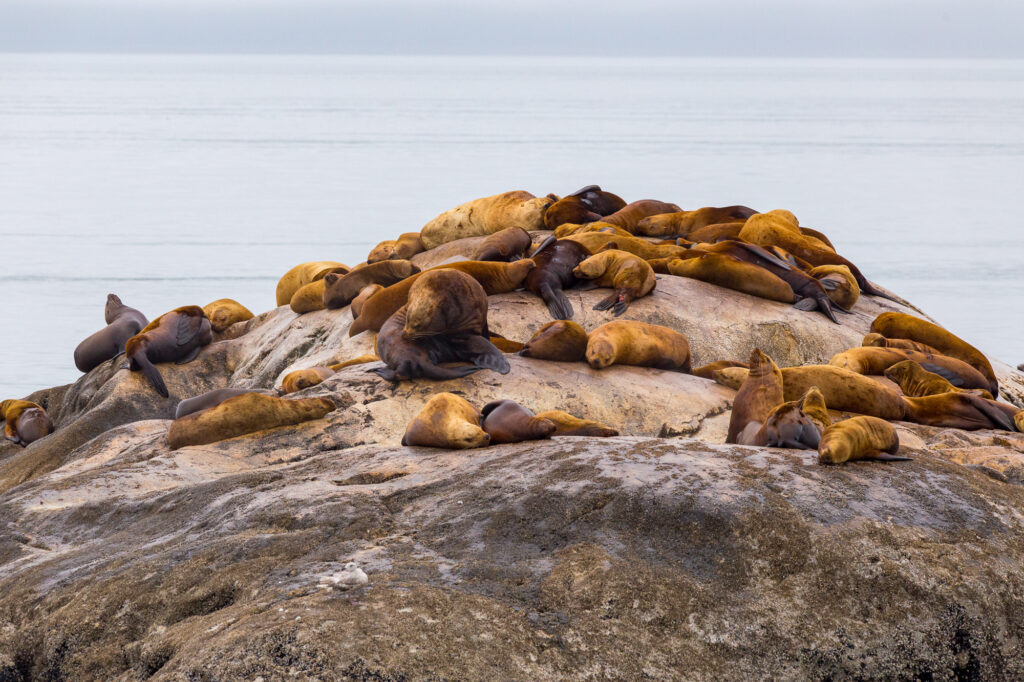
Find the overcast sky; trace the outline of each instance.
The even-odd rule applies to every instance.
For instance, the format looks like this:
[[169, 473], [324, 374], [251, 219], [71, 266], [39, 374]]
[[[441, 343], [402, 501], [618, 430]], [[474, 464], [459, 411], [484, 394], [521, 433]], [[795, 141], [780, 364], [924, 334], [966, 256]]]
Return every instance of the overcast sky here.
[[69, 0], [0, 0], [0, 51], [195, 52], [263, 53], [583, 55], [902, 57], [1024, 57], [1024, 0], [472, 0], [355, 0]]

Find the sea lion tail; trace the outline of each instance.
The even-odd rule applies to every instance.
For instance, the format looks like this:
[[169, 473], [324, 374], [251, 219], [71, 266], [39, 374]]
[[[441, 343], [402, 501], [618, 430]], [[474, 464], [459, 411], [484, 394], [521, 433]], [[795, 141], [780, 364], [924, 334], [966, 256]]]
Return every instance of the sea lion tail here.
[[160, 373], [144, 354], [140, 354], [135, 359], [141, 371], [160, 395], [166, 398], [170, 396], [165, 383]]

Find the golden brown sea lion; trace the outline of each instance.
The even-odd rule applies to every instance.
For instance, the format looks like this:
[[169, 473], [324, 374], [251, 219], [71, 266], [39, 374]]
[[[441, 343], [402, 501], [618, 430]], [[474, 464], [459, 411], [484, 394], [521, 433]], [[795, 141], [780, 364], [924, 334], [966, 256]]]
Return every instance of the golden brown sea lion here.
[[796, 298], [792, 289], [786, 282], [767, 270], [724, 254], [704, 253], [693, 258], [671, 260], [668, 265], [669, 273], [675, 276], [687, 277], [762, 298], [792, 304]]
[[[528, 272], [535, 267], [535, 262], [527, 258], [513, 263], [470, 261], [463, 261], [439, 265], [424, 272], [442, 269], [454, 269], [471, 275], [481, 284], [487, 295], [510, 292], [520, 287]], [[349, 330], [349, 337], [366, 330], [379, 331], [387, 320], [407, 302], [409, 290], [414, 283], [423, 273], [417, 273], [397, 283], [387, 287], [371, 296], [365, 302], [359, 317], [355, 319]]]
[[939, 351], [929, 345], [906, 339], [888, 339], [881, 334], [873, 333], [869, 333], [863, 337], [862, 346], [868, 346], [894, 348], [911, 350], [915, 350], [924, 353], [939, 353]]
[[290, 400], [258, 393], [246, 393], [221, 402], [215, 407], [185, 416], [172, 422], [168, 431], [168, 442], [172, 450], [186, 446], [207, 444], [259, 431], [293, 425], [322, 418], [337, 407], [328, 398], [311, 398]]
[[580, 224], [598, 221], [603, 217], [596, 212], [580, 198], [575, 196], [566, 196], [550, 205], [545, 212], [544, 220], [546, 229], [553, 230], [566, 223]]
[[824, 265], [811, 268], [808, 274], [818, 280], [832, 302], [845, 310], [850, 310], [860, 298], [860, 288], [855, 278], [846, 265]]
[[288, 305], [294, 295], [302, 286], [323, 278], [327, 273], [343, 271], [347, 272], [349, 268], [343, 264], [331, 261], [319, 261], [302, 263], [293, 267], [279, 280], [276, 291], [276, 300], [278, 306]]
[[816, 386], [812, 386], [804, 395], [801, 400], [800, 407], [802, 412], [817, 426], [819, 433], [823, 433], [824, 429], [832, 424], [832, 420], [824, 396]]
[[719, 360], [693, 369], [691, 373], [695, 376], [713, 380], [715, 371], [727, 368], [737, 367], [749, 369], [748, 364], [744, 362], [727, 360]]
[[386, 240], [380, 243], [368, 254], [366, 264], [372, 264], [387, 260], [408, 260], [425, 249], [418, 232], [404, 233], [395, 240]]
[[220, 333], [235, 323], [250, 320], [255, 316], [251, 311], [235, 300], [226, 298], [214, 301], [203, 307], [203, 311], [211, 323], [212, 330], [216, 333]]
[[385, 287], [379, 284], [372, 284], [361, 289], [358, 295], [354, 298], [350, 304], [350, 308], [353, 319], [358, 318], [362, 311], [364, 303], [371, 297], [379, 291], [383, 290]]
[[673, 213], [681, 211], [680, 207], [675, 204], [652, 200], [640, 200], [628, 204], [614, 213], [603, 217], [602, 221], [622, 228], [632, 233], [639, 221], [650, 216], [667, 213]]
[[164, 380], [154, 365], [163, 362], [189, 363], [197, 357], [203, 347], [212, 341], [212, 326], [199, 306], [185, 306], [164, 314], [159, 317], [126, 343], [127, 368], [133, 371], [141, 371], [162, 397], [169, 396]]
[[688, 249], [684, 246], [678, 246], [670, 244], [659, 245], [630, 235], [625, 236], [602, 232], [586, 232], [565, 237], [567, 239], [580, 243], [593, 255], [609, 248], [622, 250], [633, 254], [645, 259], [672, 257], [679, 257], [688, 253]]
[[521, 356], [545, 360], [563, 362], [576, 362], [585, 360], [588, 340], [588, 334], [581, 325], [570, 320], [555, 320], [544, 325], [532, 336], [519, 353]]
[[35, 441], [53, 432], [52, 424], [43, 407], [34, 402], [22, 400], [9, 399], [0, 402], [0, 420], [4, 421], [4, 437], [18, 445], [26, 446]]
[[611, 214], [626, 206], [626, 202], [619, 196], [603, 190], [597, 185], [588, 185], [567, 196], [578, 197], [587, 206], [596, 213], [602, 216]]
[[982, 373], [989, 381], [989, 385], [985, 386], [994, 396], [998, 396], [998, 383], [991, 365], [983, 353], [947, 330], [931, 322], [904, 313], [888, 312], [880, 315], [873, 321], [870, 331], [881, 334], [888, 339], [908, 339], [929, 345], [943, 354], [966, 362]]
[[88, 372], [123, 352], [127, 341], [148, 325], [148, 319], [139, 311], [124, 305], [117, 295], [108, 294], [104, 312], [106, 327], [94, 333], [81, 342], [74, 351], [74, 363], [81, 372]]
[[864, 460], [895, 461], [907, 461], [911, 458], [894, 456], [899, 448], [899, 440], [895, 428], [885, 420], [869, 416], [857, 416], [828, 426], [822, 435], [818, 450], [820, 464], [841, 464], [848, 461]]
[[554, 236], [559, 239], [563, 239], [570, 236], [594, 232], [612, 234], [622, 236], [634, 236], [630, 232], [619, 227], [611, 224], [598, 221], [596, 222], [580, 224], [572, 223], [567, 223], [560, 226], [554, 230]]
[[727, 435], [725, 442], [746, 445], [766, 445], [765, 422], [774, 409], [783, 403], [783, 381], [781, 372], [773, 360], [758, 349], [754, 349], [750, 355], [748, 375], [734, 398]]
[[910, 360], [918, 363], [925, 369], [940, 375], [950, 381], [954, 386], [971, 389], [985, 389], [989, 384], [988, 379], [980, 372], [966, 362], [946, 355], [921, 352], [897, 348], [871, 347], [860, 346], [849, 349], [830, 358], [829, 364], [849, 369], [859, 374], [870, 375], [883, 375], [886, 369], [899, 362]]
[[420, 268], [409, 261], [393, 259], [376, 262], [354, 270], [346, 274], [330, 273], [323, 278], [324, 289], [322, 295], [322, 303], [328, 309], [338, 309], [350, 304], [367, 286], [374, 285], [386, 287], [399, 282], [419, 272]]
[[528, 232], [520, 227], [510, 227], [491, 234], [483, 240], [475, 252], [473, 260], [482, 261], [501, 261], [506, 262], [518, 260], [524, 257], [532, 244], [532, 239]]
[[804, 412], [800, 401], [789, 401], [782, 404], [773, 409], [766, 419], [763, 426], [755, 435], [755, 441], [762, 440], [764, 446], [797, 449], [807, 449], [816, 450], [820, 442], [821, 430], [817, 423]]
[[925, 425], [968, 430], [987, 429], [996, 429], [1016, 431], [1015, 418], [1020, 409], [1008, 404], [982, 398], [974, 394], [949, 392], [921, 397], [902, 397], [905, 407], [905, 420]]
[[1016, 413], [1014, 417], [1014, 421], [1017, 431], [1024, 433], [1024, 409]]
[[546, 419], [538, 417], [529, 409], [511, 400], [505, 399], [491, 402], [485, 405], [481, 412], [483, 416], [482, 428], [490, 437], [490, 444], [512, 443], [550, 438], [557, 428], [556, 424]]
[[573, 318], [574, 313], [572, 306], [563, 292], [581, 281], [573, 273], [574, 269], [590, 256], [584, 245], [572, 240], [547, 238], [532, 255], [531, 259], [537, 266], [526, 275], [523, 284], [526, 289], [539, 297], [545, 302], [552, 317], [557, 320]]
[[344, 361], [328, 365], [329, 369], [337, 372], [346, 367], [380, 361], [378, 356], [371, 354], [365, 354]]
[[283, 377], [281, 390], [283, 394], [290, 394], [321, 383], [336, 372], [327, 366], [315, 366], [313, 367], [293, 371]]
[[595, 369], [603, 369], [615, 364], [651, 367], [688, 373], [692, 367], [688, 339], [682, 334], [667, 327], [629, 320], [617, 320], [600, 325], [589, 334], [586, 355], [587, 362]]
[[606, 310], [610, 308], [615, 316], [623, 315], [631, 302], [650, 293], [656, 287], [656, 279], [652, 268], [647, 262], [639, 257], [625, 251], [611, 249], [592, 256], [581, 262], [573, 271], [573, 275], [580, 279], [590, 280], [598, 287], [608, 287], [614, 289], [613, 293], [593, 306], [593, 310]]
[[420, 446], [453, 449], [462, 449], [484, 447], [490, 443], [490, 436], [480, 427], [481, 415], [479, 411], [464, 399], [451, 393], [444, 392], [433, 395], [409, 424], [401, 442], [403, 446]]
[[[294, 313], [303, 314], [325, 309], [324, 298], [326, 287], [326, 278], [322, 278], [304, 285], [298, 289], [289, 301], [289, 306]], [[328, 273], [329, 276], [336, 273]]]
[[420, 232], [421, 241], [426, 249], [432, 249], [444, 243], [467, 237], [488, 235], [509, 227], [520, 227], [527, 231], [544, 229], [544, 215], [548, 207], [556, 200], [549, 196], [538, 198], [526, 191], [513, 191], [473, 200], [442, 213], [425, 225]]
[[727, 207], [706, 207], [689, 211], [683, 211], [649, 216], [637, 222], [633, 231], [637, 235], [654, 236], [678, 235], [686, 237], [694, 231], [711, 225], [739, 221], [744, 221], [758, 212], [744, 206], [729, 206]]
[[176, 419], [217, 406], [228, 399], [249, 393], [259, 393], [265, 395], [278, 396], [278, 391], [271, 389], [245, 388], [224, 388], [211, 391], [180, 401], [177, 405], [174, 418]]
[[899, 385], [904, 395], [911, 397], [921, 397], [951, 392], [958, 392], [973, 393], [987, 399], [993, 399], [991, 393], [984, 389], [962, 389], [955, 386], [938, 374], [926, 370], [917, 362], [910, 360], [904, 360], [888, 367], [884, 372], [884, 376]]
[[618, 430], [596, 421], [578, 418], [566, 412], [559, 410], [551, 410], [536, 414], [538, 418], [546, 419], [555, 424], [556, 429], [552, 436], [604, 437], [619, 436]]
[[745, 223], [743, 222], [726, 222], [707, 226], [693, 231], [688, 234], [686, 238], [694, 242], [714, 243], [723, 239], [737, 239]]

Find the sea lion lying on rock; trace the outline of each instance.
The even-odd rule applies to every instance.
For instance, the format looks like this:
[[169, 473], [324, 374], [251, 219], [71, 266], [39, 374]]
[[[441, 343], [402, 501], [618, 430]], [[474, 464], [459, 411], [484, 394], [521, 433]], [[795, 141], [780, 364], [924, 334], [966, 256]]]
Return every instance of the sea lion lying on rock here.
[[546, 230], [554, 230], [565, 223], [578, 224], [600, 221], [602, 215], [596, 212], [580, 198], [575, 196], [566, 196], [550, 205], [545, 212], [544, 218]]
[[329, 367], [325, 366], [316, 366], [312, 367], [293, 371], [283, 377], [281, 391], [284, 394], [290, 394], [319, 384], [329, 377], [334, 375], [335, 371]]
[[868, 346], [914, 350], [924, 353], [939, 353], [939, 351], [929, 345], [906, 339], [888, 339], [881, 334], [873, 333], [869, 333], [863, 337], [862, 346]]
[[818, 280], [832, 302], [844, 310], [851, 310], [860, 297], [860, 288], [854, 276], [846, 265], [824, 265], [811, 268], [808, 274]]
[[108, 294], [104, 312], [106, 327], [94, 333], [81, 342], [74, 351], [74, 363], [81, 372], [88, 372], [123, 352], [127, 341], [148, 325], [146, 317], [138, 310], [124, 305], [116, 294]]
[[789, 304], [795, 303], [796, 297], [791, 287], [777, 276], [765, 269], [737, 259], [725, 254], [711, 253], [698, 253], [696, 257], [684, 259], [674, 259], [668, 262], [667, 270], [672, 276], [687, 277], [762, 298]]
[[348, 273], [329, 273], [324, 278], [323, 305], [328, 309], [338, 309], [350, 304], [366, 287], [374, 285], [385, 287], [395, 284], [419, 272], [420, 268], [407, 260], [383, 260], [354, 270]]
[[552, 436], [602, 437], [619, 436], [619, 431], [600, 422], [579, 418], [560, 410], [551, 410], [536, 414], [538, 418], [545, 419], [555, 424], [556, 428]]
[[168, 431], [168, 441], [172, 450], [186, 446], [207, 444], [259, 431], [293, 425], [322, 418], [337, 407], [328, 398], [309, 398], [292, 400], [249, 392], [226, 400], [211, 408], [173, 420]]
[[413, 256], [426, 250], [417, 231], [410, 233], [404, 233], [395, 240], [386, 240], [378, 244], [368, 255], [366, 261], [367, 265], [388, 260], [409, 260]]
[[279, 392], [270, 389], [234, 388], [224, 388], [211, 391], [180, 401], [176, 408], [175, 415], [176, 419], [217, 406], [228, 399], [249, 393], [259, 393], [264, 395], [277, 396]]
[[682, 334], [667, 327], [628, 320], [617, 320], [600, 325], [589, 334], [585, 360], [595, 369], [603, 369], [615, 364], [651, 367], [688, 373], [692, 367], [688, 339]]
[[614, 225], [604, 222], [598, 221], [597, 222], [578, 224], [574, 223], [566, 223], [559, 226], [554, 232], [554, 236], [559, 239], [565, 239], [571, 236], [589, 233], [603, 233], [612, 235], [629, 237], [634, 235], [629, 231]]
[[132, 371], [141, 371], [161, 396], [168, 397], [169, 393], [161, 375], [154, 365], [163, 362], [189, 363], [198, 356], [202, 348], [212, 342], [212, 326], [199, 306], [185, 306], [164, 314], [159, 317], [126, 343], [127, 368]]
[[358, 295], [350, 303], [350, 310], [352, 314], [353, 320], [360, 316], [364, 303], [372, 296], [379, 291], [386, 288], [379, 284], [371, 284], [361, 289]]
[[420, 446], [450, 449], [463, 449], [485, 447], [490, 443], [490, 437], [480, 426], [481, 414], [474, 406], [464, 399], [451, 393], [444, 392], [433, 395], [408, 425], [401, 442], [402, 446]]
[[328, 272], [348, 272], [349, 268], [341, 263], [330, 261], [319, 261], [302, 263], [293, 267], [280, 278], [276, 290], [276, 300], [278, 306], [288, 305], [295, 294], [300, 288], [310, 283], [322, 279]]
[[581, 325], [570, 320], [555, 320], [544, 325], [535, 333], [518, 354], [525, 357], [560, 362], [577, 362], [585, 360], [588, 341], [588, 334]]
[[25, 446], [53, 432], [53, 426], [43, 407], [34, 402], [23, 400], [10, 399], [0, 402], [0, 420], [4, 420], [4, 437], [18, 445]]
[[820, 464], [841, 464], [848, 461], [869, 459], [883, 461], [907, 461], [911, 458], [894, 456], [900, 447], [898, 435], [893, 425], [882, 419], [869, 416], [857, 416], [828, 426], [822, 435], [818, 449], [818, 460]]
[[773, 360], [758, 349], [753, 349], [749, 361], [749, 370], [745, 379], [734, 399], [729, 426], [725, 442], [746, 445], [767, 445], [765, 422], [774, 409], [783, 403], [783, 381], [781, 372]]
[[603, 232], [586, 232], [572, 235], [564, 238], [581, 243], [592, 255], [608, 249], [616, 249], [628, 252], [646, 260], [660, 258], [684, 257], [688, 252], [688, 248], [684, 246], [670, 245], [658, 245], [631, 235], [626, 236]]
[[550, 238], [541, 244], [530, 258], [537, 266], [527, 273], [523, 282], [526, 289], [539, 297], [545, 302], [552, 317], [557, 320], [571, 319], [575, 312], [563, 291], [582, 281], [574, 275], [574, 268], [591, 256], [586, 248], [577, 241]]
[[749, 369], [748, 363], [728, 360], [720, 360], [692, 369], [691, 373], [695, 376], [707, 379], [714, 380], [714, 372], [721, 369], [737, 367]]
[[474, 254], [473, 260], [482, 261], [500, 261], [507, 262], [522, 259], [531, 246], [532, 239], [529, 233], [520, 227], [510, 227], [492, 234], [485, 238]]
[[886, 369], [899, 362], [910, 360], [918, 363], [925, 369], [940, 375], [950, 381], [954, 386], [966, 388], [985, 389], [989, 386], [989, 381], [983, 374], [964, 361], [940, 354], [928, 353], [896, 348], [870, 347], [858, 346], [837, 354], [830, 359], [829, 364], [849, 369], [859, 374], [870, 375], [883, 375]]
[[802, 406], [802, 401], [789, 401], [782, 404], [773, 409], [765, 421], [762, 429], [764, 445], [770, 447], [817, 450], [820, 443], [821, 431], [817, 423], [804, 412]]
[[614, 213], [603, 217], [602, 222], [609, 223], [633, 233], [639, 221], [650, 216], [668, 213], [676, 213], [682, 210], [678, 205], [654, 200], [640, 200], [628, 204]]
[[490, 437], [490, 444], [512, 443], [550, 438], [557, 428], [556, 424], [544, 418], [537, 417], [531, 410], [514, 401], [505, 399], [491, 402], [485, 405], [481, 411], [483, 416], [482, 428]]
[[912, 360], [904, 360], [890, 366], [884, 370], [884, 376], [899, 385], [904, 395], [911, 397], [921, 397], [951, 392], [973, 393], [987, 399], [993, 399], [991, 393], [984, 389], [963, 389], [955, 386], [938, 374], [926, 370], [919, 363]]
[[1017, 431], [1016, 419], [1021, 409], [1012, 405], [982, 398], [974, 394], [949, 392], [921, 397], [902, 397], [905, 407], [905, 420], [925, 425], [966, 430], [989, 429]]
[[598, 185], [588, 185], [567, 196], [579, 198], [583, 204], [590, 208], [594, 212], [601, 216], [610, 215], [621, 209], [627, 205], [625, 201], [620, 197], [611, 192], [605, 191]]
[[706, 207], [690, 211], [683, 211], [649, 216], [638, 221], [633, 231], [636, 235], [655, 236], [677, 235], [686, 237], [695, 230], [716, 224], [745, 221], [751, 216], [758, 212], [745, 206]]
[[545, 229], [544, 216], [546, 211], [557, 199], [550, 196], [538, 198], [526, 191], [512, 191], [470, 201], [442, 213], [424, 225], [420, 232], [420, 238], [425, 249], [432, 249], [444, 243], [467, 237], [488, 235], [509, 227], [520, 227], [527, 231]]
[[250, 310], [235, 300], [226, 298], [214, 301], [203, 307], [203, 311], [211, 323], [211, 328], [215, 333], [219, 333], [236, 323], [251, 319], [255, 316]]
[[580, 263], [573, 271], [573, 275], [579, 279], [590, 280], [594, 286], [611, 288], [615, 291], [609, 296], [593, 306], [593, 310], [606, 310], [610, 308], [615, 316], [623, 315], [631, 302], [650, 293], [656, 287], [656, 279], [652, 268], [645, 260], [625, 251], [611, 249], [594, 255]]

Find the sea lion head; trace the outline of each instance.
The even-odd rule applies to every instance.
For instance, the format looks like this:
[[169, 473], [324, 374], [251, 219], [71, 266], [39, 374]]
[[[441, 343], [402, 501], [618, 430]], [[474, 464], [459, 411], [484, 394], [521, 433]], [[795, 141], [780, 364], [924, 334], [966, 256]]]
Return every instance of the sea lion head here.
[[586, 350], [586, 358], [591, 367], [598, 369], [603, 369], [615, 363], [616, 351], [614, 344], [607, 337], [602, 337], [591, 340], [588, 344]]
[[849, 459], [850, 453], [849, 448], [843, 440], [832, 438], [828, 442], [824, 442], [819, 446], [818, 455], [818, 462], [821, 464], [841, 464]]
[[107, 298], [104, 311], [105, 320], [107, 324], [111, 324], [116, 318], [118, 314], [124, 306], [121, 300], [117, 295], [110, 293]]
[[921, 368], [919, 364], [911, 360], [905, 360], [894, 364], [884, 370], [884, 376], [902, 387], [905, 381], [914, 377]]
[[487, 311], [487, 295], [480, 283], [473, 277], [459, 270], [446, 268], [423, 272], [411, 286], [405, 310], [406, 316], [403, 335], [410, 340], [429, 336], [467, 334], [481, 334], [486, 323]]

